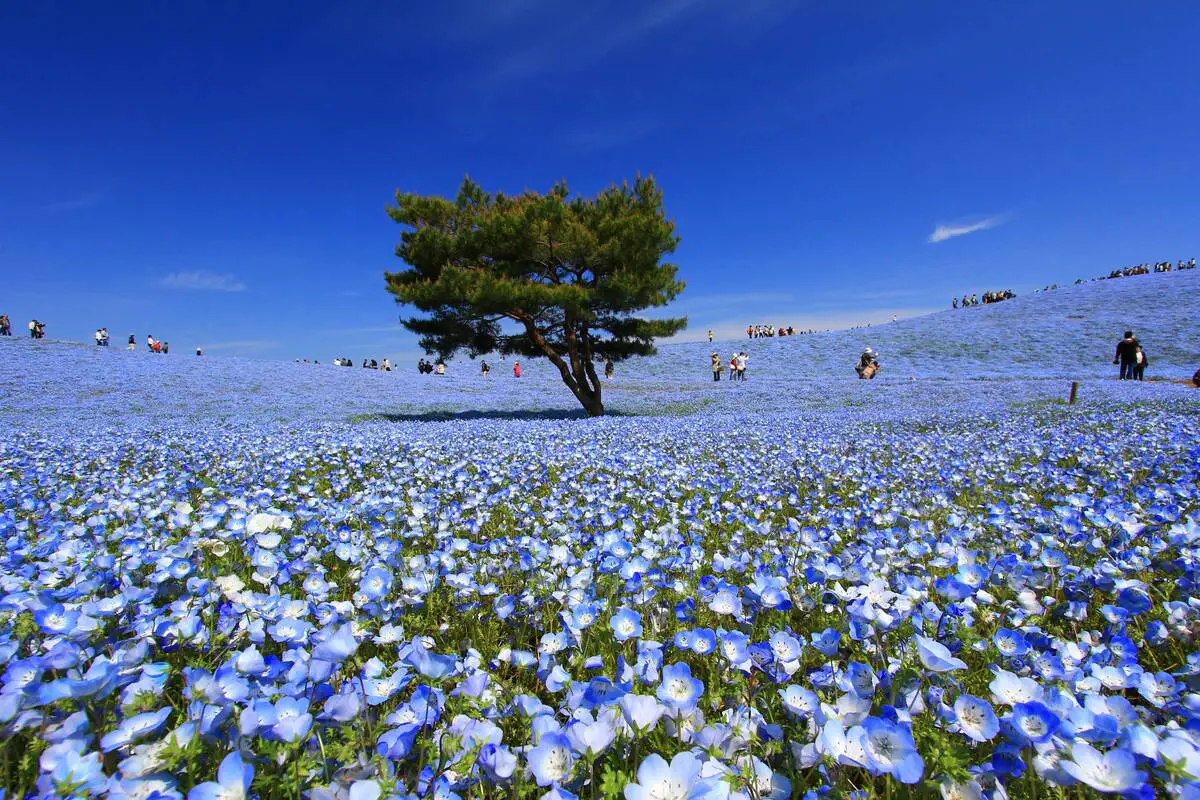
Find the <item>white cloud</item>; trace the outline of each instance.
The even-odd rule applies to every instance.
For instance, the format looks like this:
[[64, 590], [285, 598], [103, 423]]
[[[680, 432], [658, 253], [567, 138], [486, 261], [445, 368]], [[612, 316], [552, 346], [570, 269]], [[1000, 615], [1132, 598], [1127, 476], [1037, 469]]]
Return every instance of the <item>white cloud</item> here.
[[44, 207], [45, 211], [53, 212], [64, 212], [80, 210], [92, 207], [101, 202], [104, 198], [103, 194], [96, 192], [90, 192], [49, 204]]
[[938, 243], [953, 238], [992, 228], [1005, 221], [1004, 216], [998, 215], [981, 219], [970, 223], [954, 224], [939, 224], [928, 238], [928, 243]]
[[168, 288], [195, 291], [236, 292], [245, 291], [246, 285], [242, 281], [229, 274], [219, 274], [203, 270], [183, 271], [168, 274], [159, 280], [159, 285]]

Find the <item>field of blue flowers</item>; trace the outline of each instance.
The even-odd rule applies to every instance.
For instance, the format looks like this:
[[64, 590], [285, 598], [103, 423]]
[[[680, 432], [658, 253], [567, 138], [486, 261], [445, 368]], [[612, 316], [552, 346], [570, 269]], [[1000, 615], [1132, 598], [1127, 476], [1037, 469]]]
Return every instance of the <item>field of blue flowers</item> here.
[[[885, 377], [870, 383], [845, 378], [865, 331], [753, 343], [747, 384], [711, 383], [706, 345], [667, 346], [658, 358], [623, 364], [607, 394], [613, 417], [582, 420], [546, 365], [484, 381], [466, 363], [444, 378], [300, 364], [135, 354], [67, 344], [0, 340], [0, 737], [0, 783], [8, 796], [219, 799], [600, 798], [635, 800], [761, 800], [794, 797], [1200, 797], [1200, 614], [1196, 571], [1200, 545], [1200, 393], [1176, 383], [1120, 383], [1106, 376], [1119, 329], [1137, 324], [1156, 373], [1192, 372], [1182, 274], [1108, 282], [900, 323], [867, 341], [883, 353]], [[1056, 356], [995, 361], [1013, 323], [1038, 333], [1062, 325], [1046, 315], [1100, 314], [1116, 298], [1126, 309], [1089, 343], [1046, 343]], [[1138, 293], [1176, 309], [1176, 329], [1145, 311]], [[1080, 403], [1069, 407], [1062, 375], [1082, 379]], [[926, 343], [920, 358], [897, 354], [908, 341]]]

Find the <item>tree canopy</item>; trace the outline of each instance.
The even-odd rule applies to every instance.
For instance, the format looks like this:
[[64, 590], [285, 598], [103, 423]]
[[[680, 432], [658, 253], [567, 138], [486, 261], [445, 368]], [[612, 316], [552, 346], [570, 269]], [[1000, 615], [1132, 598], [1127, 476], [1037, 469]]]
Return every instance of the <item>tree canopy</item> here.
[[633, 184], [611, 185], [592, 198], [570, 197], [564, 181], [543, 195], [529, 190], [519, 195], [489, 194], [467, 177], [453, 199], [398, 192], [388, 214], [404, 227], [396, 253], [411, 268], [385, 274], [387, 287], [398, 303], [414, 306], [421, 313], [401, 322], [419, 336], [422, 349], [446, 359], [461, 351], [473, 357], [493, 352], [529, 357], [544, 356], [559, 370], [563, 381], [591, 416], [603, 415], [602, 392], [595, 362], [655, 353], [654, 339], [675, 334], [686, 326], [686, 318], [646, 319], [635, 312], [666, 305], [685, 288], [674, 265], [662, 260], [678, 246], [674, 223], [665, 217], [662, 194], [652, 178], [638, 176]]

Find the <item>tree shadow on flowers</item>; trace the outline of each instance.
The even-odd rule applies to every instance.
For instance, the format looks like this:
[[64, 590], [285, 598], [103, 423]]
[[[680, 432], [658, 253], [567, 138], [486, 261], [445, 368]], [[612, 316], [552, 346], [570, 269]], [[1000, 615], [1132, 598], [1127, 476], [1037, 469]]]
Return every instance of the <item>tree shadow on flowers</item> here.
[[[434, 410], [422, 412], [384, 412], [357, 414], [348, 417], [347, 421], [351, 423], [370, 422], [434, 422], [479, 420], [538, 421], [586, 420], [591, 418], [583, 409], [499, 410], [468, 410], [462, 411]], [[627, 417], [636, 415], [625, 411], [606, 409], [605, 417]]]

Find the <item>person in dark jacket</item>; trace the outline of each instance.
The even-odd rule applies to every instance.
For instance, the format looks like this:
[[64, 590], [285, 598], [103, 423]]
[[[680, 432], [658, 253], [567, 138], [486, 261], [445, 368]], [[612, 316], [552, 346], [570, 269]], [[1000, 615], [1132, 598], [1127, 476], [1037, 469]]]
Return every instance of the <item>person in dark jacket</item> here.
[[1113, 364], [1120, 365], [1119, 379], [1124, 380], [1134, 379], [1134, 369], [1136, 365], [1136, 355], [1139, 344], [1131, 331], [1125, 331], [1123, 338], [1116, 347]]

